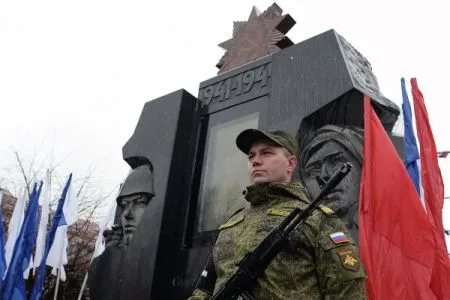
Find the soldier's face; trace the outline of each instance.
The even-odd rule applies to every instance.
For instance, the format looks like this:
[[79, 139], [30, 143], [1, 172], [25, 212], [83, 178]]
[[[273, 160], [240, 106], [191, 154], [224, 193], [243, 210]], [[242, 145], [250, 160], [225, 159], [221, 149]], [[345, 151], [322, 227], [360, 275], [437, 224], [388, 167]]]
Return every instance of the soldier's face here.
[[254, 143], [253, 144], [248, 154], [248, 173], [253, 184], [267, 182], [290, 182], [292, 175], [292, 173], [295, 168], [297, 161], [296, 157], [292, 155], [284, 148], [269, 141], [260, 140]]
[[142, 194], [137, 194], [124, 197], [119, 200], [119, 205], [122, 207], [123, 211], [121, 218], [122, 225], [124, 234], [124, 238], [128, 241], [131, 239], [138, 225], [148, 203], [148, 197]]
[[301, 167], [302, 178], [306, 186], [312, 197], [316, 197], [319, 193], [321, 187], [317, 181], [316, 177], [319, 176], [325, 181], [329, 180], [334, 173], [341, 168], [344, 162], [350, 162], [353, 168], [349, 174], [329, 193], [323, 203], [332, 209], [341, 217], [345, 217], [351, 208], [355, 208], [359, 200], [359, 193], [361, 170], [361, 165], [353, 155], [338, 143], [331, 141], [325, 143], [307, 160], [306, 165]]

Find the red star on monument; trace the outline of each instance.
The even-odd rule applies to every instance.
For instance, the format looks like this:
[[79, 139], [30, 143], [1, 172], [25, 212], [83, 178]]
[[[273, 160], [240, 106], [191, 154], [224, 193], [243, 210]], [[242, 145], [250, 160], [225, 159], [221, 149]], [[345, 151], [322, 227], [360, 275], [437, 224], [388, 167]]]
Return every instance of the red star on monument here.
[[254, 6], [249, 17], [248, 21], [242, 21], [234, 22], [232, 38], [218, 45], [227, 50], [216, 66], [220, 69], [217, 74], [219, 74], [263, 57], [277, 52], [294, 44], [285, 34], [297, 23], [289, 14], [282, 15], [282, 10], [275, 2], [265, 11], [261, 14]]

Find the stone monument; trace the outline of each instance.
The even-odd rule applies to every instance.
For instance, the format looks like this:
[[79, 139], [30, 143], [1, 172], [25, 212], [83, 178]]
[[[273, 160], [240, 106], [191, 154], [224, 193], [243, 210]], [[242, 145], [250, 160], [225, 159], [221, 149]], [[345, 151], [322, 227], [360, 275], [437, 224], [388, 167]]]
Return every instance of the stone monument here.
[[[270, 130], [281, 129], [297, 136], [300, 146], [307, 150], [304, 166], [310, 166], [310, 173], [304, 174], [296, 169], [296, 179], [304, 178], [312, 192], [327, 176], [326, 171], [336, 160], [353, 159], [358, 166], [358, 154], [347, 146], [357, 144], [357, 137], [345, 143], [338, 142], [321, 144], [322, 134], [358, 135], [363, 125], [363, 94], [369, 95], [387, 132], [391, 133], [400, 109], [380, 92], [376, 78], [368, 61], [336, 31], [332, 29], [296, 44], [285, 36], [296, 22], [288, 15], [283, 15], [280, 7], [274, 4], [261, 14], [254, 7], [247, 21], [235, 22], [231, 39], [219, 44], [227, 50], [217, 65], [218, 75], [200, 83], [197, 98], [182, 89], [145, 103], [135, 130], [122, 149], [124, 159], [132, 169], [145, 164], [151, 165], [152, 183], [147, 189], [153, 193], [131, 238], [118, 237], [123, 243], [112, 242], [103, 254], [93, 262], [89, 276], [91, 299], [185, 299], [191, 294], [219, 225], [237, 208], [246, 205], [239, 192], [249, 183], [244, 165], [246, 159], [234, 146], [235, 138], [240, 131], [247, 128]], [[330, 203], [348, 223], [357, 226], [357, 221], [351, 218], [358, 201], [350, 190], [349, 196], [336, 193], [336, 197], [330, 197]], [[118, 207], [115, 231], [119, 234], [124, 225], [123, 218], [125, 210]], [[344, 186], [357, 185], [357, 171], [354, 176]], [[327, 158], [335, 148], [341, 153], [331, 159]]]
[[346, 225], [353, 239], [358, 242], [358, 216], [360, 181], [363, 157], [363, 130], [358, 127], [348, 127], [332, 125], [325, 125], [314, 132], [310, 140], [302, 148], [299, 159], [299, 167], [300, 177], [309, 191], [312, 197], [317, 196], [327, 180], [346, 162], [350, 162], [353, 167], [351, 171], [334, 190], [329, 193], [324, 200], [323, 204], [332, 209], [337, 215]]
[[152, 166], [148, 163], [139, 166], [131, 170], [121, 187], [120, 191], [117, 198], [117, 206], [115, 222], [111, 230], [104, 230], [105, 244], [106, 248], [113, 246], [119, 247], [128, 246], [138, 226], [148, 204], [154, 196], [153, 177]]

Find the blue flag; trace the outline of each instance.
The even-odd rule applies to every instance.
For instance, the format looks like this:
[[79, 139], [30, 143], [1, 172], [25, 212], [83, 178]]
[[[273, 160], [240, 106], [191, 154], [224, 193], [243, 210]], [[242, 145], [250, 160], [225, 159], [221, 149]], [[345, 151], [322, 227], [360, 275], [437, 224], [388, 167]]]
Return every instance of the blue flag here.
[[[2, 280], [7, 268], [6, 264], [5, 253], [4, 233], [2, 214], [2, 211], [0, 207], [0, 287], [2, 284]], [[1, 191], [0, 192], [0, 202], [1, 204], [2, 200], [3, 195]]]
[[39, 214], [39, 204], [38, 202], [43, 183], [41, 181], [39, 188], [36, 189], [37, 185], [35, 183], [31, 194], [29, 203], [21, 229], [15, 244], [11, 261], [7, 271], [5, 279], [2, 285], [1, 299], [6, 300], [26, 300], [25, 283], [24, 284], [23, 274], [29, 265], [35, 243], [37, 231], [37, 226]]
[[404, 117], [404, 163], [408, 173], [420, 197], [420, 178], [418, 166], [417, 161], [420, 157], [413, 126], [412, 121], [412, 112], [405, 85], [405, 81], [404, 78], [401, 78], [401, 85], [403, 100], [402, 105], [402, 109]]
[[46, 244], [44, 254], [40, 264], [38, 272], [36, 276], [30, 300], [37, 300], [41, 298], [42, 288], [44, 284], [47, 258], [51, 247], [53, 243], [58, 226], [62, 226], [66, 224], [63, 212], [63, 208], [67, 193], [68, 190], [71, 183], [72, 175], [71, 173], [64, 187], [63, 191], [59, 200], [57, 208], [52, 220], [52, 223], [47, 235]]

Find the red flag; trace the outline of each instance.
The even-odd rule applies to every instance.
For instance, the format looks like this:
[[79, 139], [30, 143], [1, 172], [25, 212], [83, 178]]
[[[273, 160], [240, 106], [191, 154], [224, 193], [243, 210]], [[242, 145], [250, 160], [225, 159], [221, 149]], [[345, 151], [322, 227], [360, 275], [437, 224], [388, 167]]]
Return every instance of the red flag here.
[[442, 211], [444, 203], [444, 186], [438, 162], [438, 155], [423, 96], [417, 84], [417, 79], [411, 78], [411, 89], [413, 97], [417, 131], [420, 145], [421, 171], [422, 184], [424, 192], [425, 203], [429, 218], [434, 227], [434, 233], [436, 245], [437, 256], [433, 270], [431, 281], [432, 288], [439, 299], [450, 299], [450, 259], [449, 259], [445, 240], [443, 223], [442, 218]]
[[437, 299], [429, 285], [436, 251], [433, 230], [412, 183], [403, 164], [377, 116], [371, 106], [369, 96], [364, 96], [364, 158], [361, 181], [359, 220], [360, 226], [359, 231], [361, 256], [368, 275], [366, 282], [370, 299]]
[[441, 232], [441, 237], [444, 242], [444, 231], [442, 217], [442, 212], [444, 201], [444, 188], [441, 174], [438, 163], [438, 154], [435, 143], [422, 93], [419, 89], [416, 78], [411, 78], [411, 89], [413, 97], [414, 107], [418, 137], [420, 145], [421, 173], [425, 201], [427, 210], [431, 216], [430, 216], [435, 225], [437, 230]]

